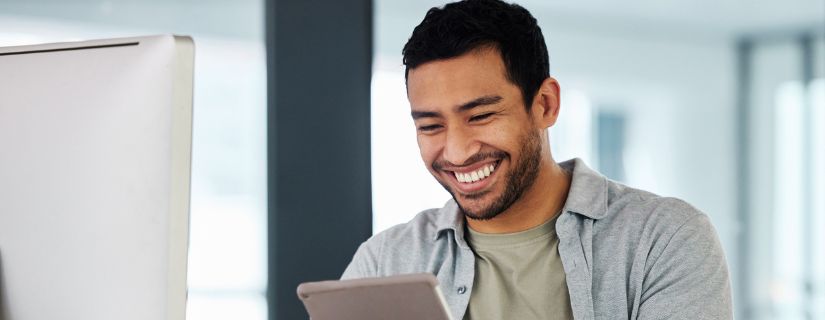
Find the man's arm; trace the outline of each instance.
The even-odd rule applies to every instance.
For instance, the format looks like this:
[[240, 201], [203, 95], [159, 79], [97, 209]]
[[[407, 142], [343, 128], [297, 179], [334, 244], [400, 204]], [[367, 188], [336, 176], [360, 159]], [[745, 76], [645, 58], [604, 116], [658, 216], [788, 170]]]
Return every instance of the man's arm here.
[[684, 223], [674, 234], [645, 276], [638, 319], [733, 319], [730, 279], [723, 251], [715, 231], [706, 215], [698, 214]]

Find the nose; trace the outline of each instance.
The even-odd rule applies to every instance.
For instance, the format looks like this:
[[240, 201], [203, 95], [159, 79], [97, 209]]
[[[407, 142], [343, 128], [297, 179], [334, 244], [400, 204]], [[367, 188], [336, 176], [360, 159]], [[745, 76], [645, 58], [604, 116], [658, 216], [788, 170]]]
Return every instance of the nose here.
[[463, 165], [472, 156], [480, 151], [480, 144], [473, 137], [468, 130], [461, 128], [452, 128], [447, 132], [446, 141], [443, 152], [443, 159], [454, 165]]

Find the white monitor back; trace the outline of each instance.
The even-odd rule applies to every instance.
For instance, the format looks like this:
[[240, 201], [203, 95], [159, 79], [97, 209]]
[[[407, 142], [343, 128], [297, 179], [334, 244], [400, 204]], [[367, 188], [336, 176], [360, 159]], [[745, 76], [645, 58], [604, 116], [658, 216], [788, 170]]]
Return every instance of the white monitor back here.
[[191, 148], [192, 90], [194, 47], [191, 38], [168, 35], [16, 47], [0, 48], [0, 320], [73, 319], [96, 320], [128, 319], [143, 320], [160, 319], [183, 320], [185, 316]]

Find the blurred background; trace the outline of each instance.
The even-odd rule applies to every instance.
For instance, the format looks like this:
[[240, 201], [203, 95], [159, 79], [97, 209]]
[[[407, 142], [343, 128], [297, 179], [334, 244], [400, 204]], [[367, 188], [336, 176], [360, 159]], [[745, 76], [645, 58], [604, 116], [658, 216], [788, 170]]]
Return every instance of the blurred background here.
[[[825, 0], [751, 1], [549, 1], [528, 0], [517, 2], [532, 12], [542, 28], [551, 56], [551, 73], [562, 86], [561, 120], [549, 133], [554, 156], [558, 161], [579, 157], [612, 179], [663, 195], [681, 197], [708, 214], [719, 233], [731, 270], [737, 319], [825, 319], [825, 223]], [[188, 320], [275, 318], [267, 306], [267, 275], [278, 266], [267, 265], [267, 31], [267, 7], [278, 0], [133, 1], [70, 0], [62, 1], [1, 0], [0, 5], [0, 46], [165, 33], [191, 34], [196, 42], [195, 104]], [[401, 47], [429, 8], [445, 2], [372, 0], [372, 31], [371, 136], [372, 233], [406, 222], [423, 209], [442, 206], [450, 197], [430, 176], [419, 157], [404, 87]], [[312, 30], [287, 30], [298, 34]], [[314, 12], [296, 12], [310, 17]]]
[[169, 33], [191, 35], [195, 42], [193, 149], [187, 317], [191, 319], [267, 319], [266, 289], [266, 67], [263, 21], [263, 2], [258, 0], [230, 1], [124, 1], [75, 0], [56, 1], [0, 0], [0, 46], [18, 45]]

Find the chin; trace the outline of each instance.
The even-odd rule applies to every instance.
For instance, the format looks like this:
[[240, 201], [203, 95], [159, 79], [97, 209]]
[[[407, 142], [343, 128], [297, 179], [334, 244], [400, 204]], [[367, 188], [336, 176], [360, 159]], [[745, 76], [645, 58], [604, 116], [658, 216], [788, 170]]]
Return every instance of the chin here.
[[[453, 196], [454, 199], [465, 216], [466, 217], [475, 220], [489, 220], [494, 218], [499, 215], [502, 211], [492, 207], [495, 205], [495, 201], [489, 200], [482, 203], [474, 203], [474, 200], [461, 200]], [[484, 193], [478, 197], [483, 197], [490, 193], [486, 192]]]
[[486, 190], [471, 194], [462, 194], [453, 189], [448, 182], [442, 180], [442, 177], [434, 174], [437, 182], [443, 186], [445, 190], [449, 192], [465, 216], [470, 219], [483, 221], [493, 219], [505, 210], [501, 206], [503, 191], [496, 192], [496, 190]]

